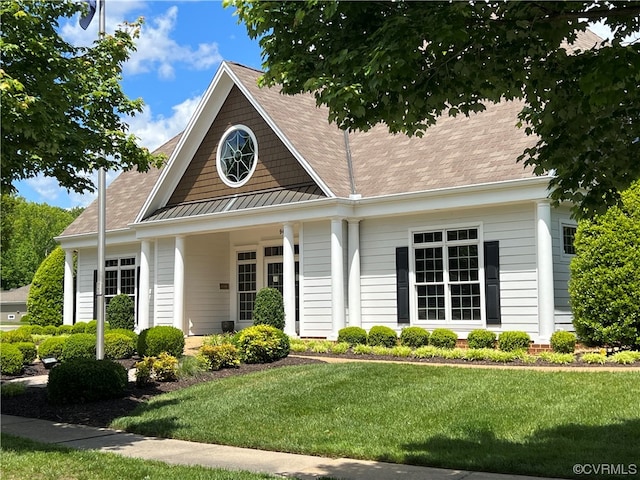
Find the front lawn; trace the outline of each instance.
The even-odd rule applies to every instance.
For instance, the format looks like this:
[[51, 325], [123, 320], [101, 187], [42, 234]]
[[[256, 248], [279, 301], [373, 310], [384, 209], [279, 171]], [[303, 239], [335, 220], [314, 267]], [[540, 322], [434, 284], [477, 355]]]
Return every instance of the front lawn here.
[[3, 480], [22, 480], [27, 479], [50, 480], [65, 480], [72, 479], [95, 480], [150, 479], [175, 480], [274, 480], [281, 478], [272, 475], [214, 469], [197, 466], [185, 466], [169, 465], [161, 462], [127, 458], [116, 454], [91, 451], [79, 451], [59, 446], [34, 442], [30, 440], [2, 434], [1, 443], [0, 469]]
[[208, 383], [156, 397], [129, 416], [115, 420], [113, 427], [147, 435], [317, 455], [339, 456], [472, 470], [562, 477], [590, 478], [573, 474], [575, 464], [638, 464], [638, 440], [640, 432], [640, 372], [547, 372], [516, 370], [485, 370], [415, 365], [351, 363], [337, 365], [316, 365], [276, 369]]

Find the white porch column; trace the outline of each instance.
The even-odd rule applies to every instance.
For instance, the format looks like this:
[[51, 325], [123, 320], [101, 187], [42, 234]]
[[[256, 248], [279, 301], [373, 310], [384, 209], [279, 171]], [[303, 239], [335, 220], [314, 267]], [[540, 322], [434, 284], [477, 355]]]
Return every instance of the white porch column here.
[[296, 309], [295, 286], [295, 263], [294, 236], [293, 225], [290, 223], [285, 223], [283, 227], [283, 296], [285, 315], [285, 323], [284, 332], [291, 337], [296, 337]]
[[150, 301], [150, 268], [151, 242], [147, 240], [143, 240], [141, 243], [140, 272], [138, 299], [138, 332], [150, 327], [150, 313], [149, 309]]
[[63, 325], [71, 325], [75, 322], [73, 316], [74, 310], [74, 290], [73, 267], [73, 262], [74, 254], [73, 250], [65, 250], [64, 282], [63, 285], [64, 296], [63, 305]]
[[554, 289], [552, 244], [551, 223], [551, 207], [549, 201], [541, 201], [537, 203], [537, 227], [536, 231], [537, 241], [538, 292], [539, 343], [548, 343], [555, 327], [554, 322]]
[[343, 233], [342, 218], [331, 219], [331, 269], [332, 319], [332, 331], [330, 339], [334, 340], [337, 339], [339, 330], [345, 327], [345, 309], [344, 286], [344, 275], [343, 254], [342, 237]]
[[359, 244], [360, 240], [359, 227], [360, 219], [348, 219], [348, 256], [349, 260], [348, 283], [349, 326], [361, 326], [361, 283], [360, 260]]
[[174, 267], [174, 299], [173, 326], [181, 330], [186, 334], [184, 323], [184, 302], [185, 264], [185, 239], [182, 235], [175, 238]]

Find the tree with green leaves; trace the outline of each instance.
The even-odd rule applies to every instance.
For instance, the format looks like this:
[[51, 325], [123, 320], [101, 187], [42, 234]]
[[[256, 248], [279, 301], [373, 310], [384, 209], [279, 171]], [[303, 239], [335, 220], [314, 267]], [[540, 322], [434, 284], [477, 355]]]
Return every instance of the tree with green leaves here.
[[0, 3], [1, 35], [0, 91], [2, 132], [2, 162], [1, 189], [4, 194], [15, 190], [14, 182], [41, 174], [56, 178], [62, 187], [78, 192], [93, 191], [94, 186], [90, 178], [82, 174], [103, 167], [107, 169], [130, 169], [135, 167], [144, 172], [162, 160], [138, 145], [136, 137], [130, 133], [122, 117], [142, 112], [143, 103], [141, 99], [130, 100], [123, 92], [120, 83], [123, 64], [135, 49], [134, 40], [139, 31], [140, 22], [130, 24], [111, 35], [105, 35], [90, 47], [77, 47], [66, 42], [59, 33], [59, 19], [71, 17], [87, 8], [87, 4], [68, 0], [4, 0]]
[[83, 210], [79, 208], [68, 210], [57, 207], [27, 201], [23, 198], [10, 195], [2, 195], [0, 212], [2, 223], [2, 249], [0, 253], [0, 263], [2, 271], [1, 282], [2, 289], [8, 289], [15, 288], [29, 284], [38, 268], [43, 261], [57, 246], [54, 237], [58, 236]]
[[29, 315], [30, 323], [44, 326], [49, 325], [60, 326], [63, 321], [64, 289], [65, 252], [61, 247], [57, 247], [48, 255], [39, 267], [34, 276], [27, 300], [27, 308]]
[[[624, 45], [623, 39], [640, 28], [640, 2], [581, 1], [567, 2], [360, 2], [307, 0], [303, 2], [253, 2], [249, 0], [227, 0], [252, 38], [259, 38], [265, 71], [260, 83], [267, 86], [280, 85], [284, 94], [314, 93], [317, 103], [329, 107], [329, 119], [342, 128], [366, 130], [382, 122], [393, 132], [420, 135], [442, 115], [466, 115], [484, 110], [486, 103], [507, 100], [523, 100], [519, 121], [528, 134], [537, 136], [538, 142], [518, 158], [539, 174], [554, 171], [551, 197], [556, 201], [572, 201], [577, 215], [592, 215], [619, 201], [619, 193], [640, 177], [640, 60], [640, 42]], [[594, 41], [580, 49], [572, 45], [590, 22], [601, 21], [614, 31], [609, 43]]]

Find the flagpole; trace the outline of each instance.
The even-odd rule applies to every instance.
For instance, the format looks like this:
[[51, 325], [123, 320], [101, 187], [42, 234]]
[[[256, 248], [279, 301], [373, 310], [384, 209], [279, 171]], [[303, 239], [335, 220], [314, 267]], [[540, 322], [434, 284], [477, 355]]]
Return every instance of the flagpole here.
[[[96, 352], [96, 358], [100, 360], [104, 358], [105, 305], [105, 244], [106, 216], [106, 173], [104, 167], [100, 165], [98, 175], [98, 270], [96, 290], [97, 300], [97, 329]], [[102, 39], [105, 34], [105, 4], [106, 0], [97, 0], [99, 19], [99, 38]]]

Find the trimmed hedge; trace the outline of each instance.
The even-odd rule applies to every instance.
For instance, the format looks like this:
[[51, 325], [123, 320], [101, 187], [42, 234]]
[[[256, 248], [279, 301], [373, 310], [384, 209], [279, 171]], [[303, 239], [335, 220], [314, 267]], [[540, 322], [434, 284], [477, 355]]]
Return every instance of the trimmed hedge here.
[[41, 360], [45, 358], [53, 357], [61, 361], [62, 357], [62, 354], [65, 342], [68, 337], [61, 337], [57, 336], [48, 338], [42, 341], [38, 347], [38, 356]]
[[290, 344], [289, 337], [282, 331], [269, 325], [257, 325], [241, 330], [235, 337], [235, 343], [240, 353], [241, 360], [247, 363], [269, 363], [288, 356], [290, 349]]
[[18, 329], [3, 332], [1, 339], [3, 343], [12, 343], [29, 342], [33, 342], [31, 331], [28, 327], [19, 327]]
[[178, 328], [171, 326], [156, 326], [144, 330], [138, 335], [137, 350], [139, 355], [143, 357], [146, 356], [158, 356], [161, 352], [166, 352], [179, 359], [183, 354], [185, 344], [184, 335]]
[[125, 394], [128, 378], [126, 369], [118, 363], [110, 360], [82, 359], [74, 359], [57, 366], [50, 371], [47, 389], [49, 401], [54, 404], [85, 403], [105, 399], [121, 397]]
[[27, 308], [30, 318], [30, 323], [44, 326], [49, 325], [57, 326], [62, 324], [63, 312], [63, 293], [65, 258], [65, 251], [60, 247], [56, 247], [44, 260], [40, 265], [34, 275], [27, 300]]
[[425, 329], [421, 327], [416, 326], [412, 326], [403, 328], [400, 335], [400, 345], [407, 346], [413, 348], [417, 348], [428, 345], [430, 336], [430, 333]]
[[530, 337], [525, 331], [507, 331], [501, 333], [498, 338], [498, 345], [500, 350], [508, 352], [512, 352], [518, 350], [526, 350], [529, 348], [531, 341]]
[[456, 333], [449, 329], [443, 328], [436, 328], [431, 334], [429, 344], [439, 348], [451, 349], [455, 348], [458, 337]]
[[66, 338], [63, 347], [61, 360], [64, 362], [77, 359], [95, 359], [96, 355], [96, 346], [97, 340], [96, 335], [85, 333], [71, 335]]
[[483, 329], [475, 329], [470, 332], [467, 337], [467, 343], [469, 348], [472, 349], [494, 348], [496, 343], [496, 334], [491, 331]]
[[57, 327], [55, 335], [66, 335], [71, 334], [73, 330], [73, 326], [71, 325], [59, 325], [61, 326]]
[[367, 339], [367, 343], [372, 346], [383, 346], [389, 348], [396, 346], [398, 338], [397, 334], [394, 330], [387, 326], [374, 326], [369, 331]]
[[76, 322], [72, 327], [72, 333], [74, 334], [85, 333], [87, 328], [88, 322], [84, 322], [80, 321], [81, 322]]
[[13, 344], [20, 350], [24, 357], [23, 361], [25, 365], [31, 364], [37, 357], [37, 351], [35, 343], [31, 342], [19, 342], [14, 344]]
[[0, 346], [0, 373], [8, 375], [14, 375], [18, 374], [22, 371], [24, 363], [24, 357], [20, 349], [14, 343], [2, 343]]
[[285, 318], [283, 298], [279, 290], [267, 287], [259, 290], [256, 296], [252, 316], [254, 325], [262, 325], [260, 324], [270, 325], [283, 331], [285, 324]]
[[104, 336], [104, 354], [105, 358], [114, 360], [119, 359], [131, 358], [135, 352], [135, 343], [133, 338], [124, 334], [116, 332], [107, 332]]
[[552, 334], [550, 341], [551, 346], [553, 351], [559, 353], [574, 353], [575, 349], [576, 341], [576, 335], [570, 332], [566, 331], [558, 330]]
[[367, 343], [367, 332], [363, 328], [356, 326], [351, 326], [340, 329], [338, 333], [338, 343], [348, 343], [351, 347], [362, 344], [363, 345]]
[[112, 328], [119, 328], [133, 330], [135, 326], [135, 306], [134, 302], [129, 295], [123, 294], [119, 294], [112, 298], [106, 308], [106, 318]]
[[[85, 327], [84, 332], [84, 333], [97, 334], [97, 330], [98, 324], [97, 320], [93, 320], [88, 322], [87, 323]], [[109, 322], [104, 321], [104, 331], [105, 333], [109, 331], [110, 330], [110, 326]]]

